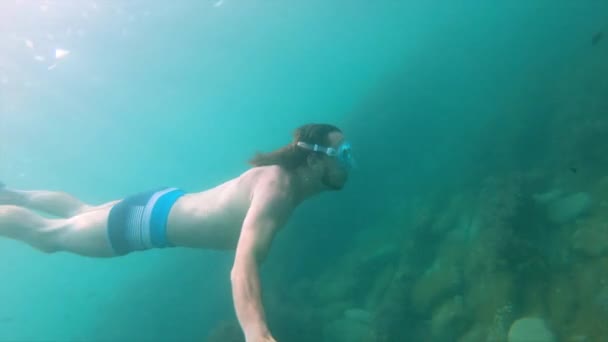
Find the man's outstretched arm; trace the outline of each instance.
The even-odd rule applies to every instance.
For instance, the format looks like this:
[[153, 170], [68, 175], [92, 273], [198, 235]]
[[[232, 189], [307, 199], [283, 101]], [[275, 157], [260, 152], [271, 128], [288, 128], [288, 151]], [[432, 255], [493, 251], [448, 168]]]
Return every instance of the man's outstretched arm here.
[[245, 335], [247, 342], [270, 341], [275, 341], [268, 328], [262, 303], [261, 289], [259, 273], [259, 268], [268, 253], [272, 241], [277, 231], [282, 225], [288, 215], [288, 200], [269, 191], [261, 191], [253, 196], [251, 205], [245, 218], [236, 251], [235, 260], [231, 273], [232, 293], [237, 317]]

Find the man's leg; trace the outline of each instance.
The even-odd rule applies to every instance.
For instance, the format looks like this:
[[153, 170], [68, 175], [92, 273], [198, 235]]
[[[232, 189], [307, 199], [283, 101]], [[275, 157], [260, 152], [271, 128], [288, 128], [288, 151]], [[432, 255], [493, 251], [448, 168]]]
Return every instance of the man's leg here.
[[109, 257], [114, 255], [107, 237], [107, 219], [110, 207], [90, 211], [68, 219], [47, 219], [26, 208], [10, 205], [0, 205], [0, 236], [20, 240], [40, 250], [48, 253], [60, 251], [65, 251], [92, 257]]
[[16, 190], [7, 188], [4, 184], [0, 182], [0, 205], [11, 205], [20, 206], [48, 213], [55, 216], [67, 218], [89, 209], [93, 207], [68, 194], [61, 192], [48, 191], [44, 190], [34, 191]]

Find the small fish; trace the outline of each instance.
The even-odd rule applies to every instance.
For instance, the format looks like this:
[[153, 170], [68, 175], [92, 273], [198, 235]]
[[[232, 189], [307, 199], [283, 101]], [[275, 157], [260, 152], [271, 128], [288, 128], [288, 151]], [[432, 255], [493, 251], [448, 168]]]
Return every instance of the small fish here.
[[573, 167], [570, 167], [570, 171], [574, 173], [577, 173], [577, 168]]
[[603, 36], [603, 31], [599, 31], [593, 35], [592, 40], [591, 39], [592, 46], [595, 46], [602, 40]]

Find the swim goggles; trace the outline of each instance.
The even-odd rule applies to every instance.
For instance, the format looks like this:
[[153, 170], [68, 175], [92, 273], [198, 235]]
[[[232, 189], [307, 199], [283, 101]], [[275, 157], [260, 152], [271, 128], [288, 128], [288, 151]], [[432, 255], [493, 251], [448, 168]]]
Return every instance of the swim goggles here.
[[354, 158], [352, 154], [352, 149], [350, 143], [345, 141], [336, 148], [329, 147], [325, 147], [317, 144], [311, 144], [301, 141], [297, 141], [296, 145], [305, 149], [326, 154], [328, 156], [337, 158], [341, 166], [348, 170], [352, 169], [356, 166]]

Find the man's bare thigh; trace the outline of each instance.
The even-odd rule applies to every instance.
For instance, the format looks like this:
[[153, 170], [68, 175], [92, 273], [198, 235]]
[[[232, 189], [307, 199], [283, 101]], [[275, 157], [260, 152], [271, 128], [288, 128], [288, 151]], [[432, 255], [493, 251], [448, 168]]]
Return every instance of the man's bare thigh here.
[[109, 257], [114, 255], [113, 251], [108, 238], [108, 219], [111, 208], [118, 201], [115, 201], [97, 206], [88, 208], [71, 218], [62, 221], [63, 231], [60, 237], [62, 245], [68, 250], [79, 254], [98, 257]]
[[108, 202], [98, 205], [90, 205], [82, 209], [79, 213], [80, 214], [103, 209], [107, 209], [112, 207], [116, 204], [122, 200], [115, 200], [113, 201]]

